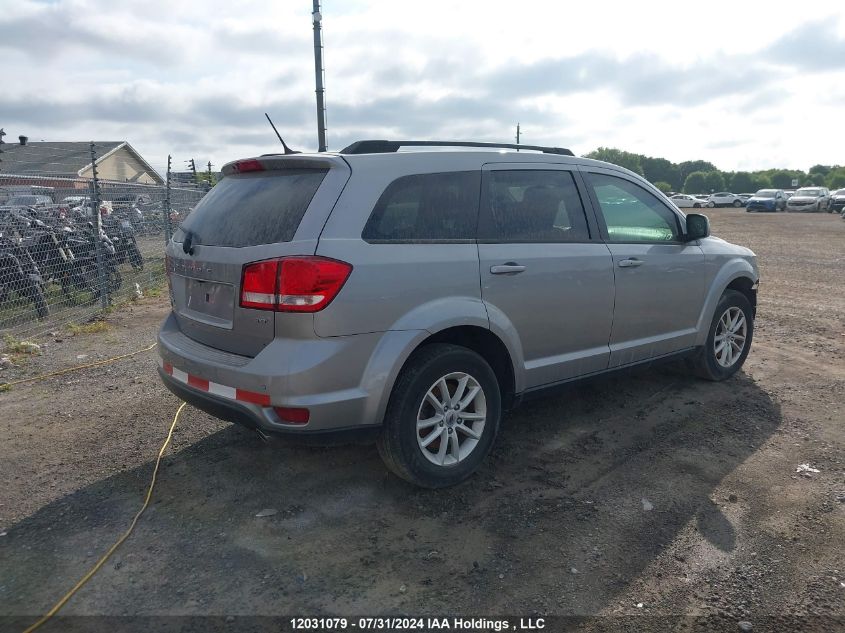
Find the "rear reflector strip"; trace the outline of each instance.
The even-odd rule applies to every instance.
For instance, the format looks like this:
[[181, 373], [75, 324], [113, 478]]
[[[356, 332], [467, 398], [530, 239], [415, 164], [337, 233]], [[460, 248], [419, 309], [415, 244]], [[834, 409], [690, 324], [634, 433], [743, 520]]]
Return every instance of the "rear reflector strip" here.
[[270, 406], [270, 395], [259, 393], [215, 383], [180, 370], [169, 363], [159, 359], [160, 365], [165, 373], [182, 383], [199, 390], [232, 400], [265, 406]]

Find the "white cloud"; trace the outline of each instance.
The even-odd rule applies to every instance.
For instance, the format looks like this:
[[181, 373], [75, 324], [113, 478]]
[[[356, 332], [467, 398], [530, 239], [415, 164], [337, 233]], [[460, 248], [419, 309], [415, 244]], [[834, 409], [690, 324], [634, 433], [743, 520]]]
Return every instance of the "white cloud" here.
[[[517, 120], [523, 124], [524, 142], [568, 146], [581, 154], [603, 144], [678, 161], [701, 158], [727, 169], [785, 166], [806, 169], [813, 163], [842, 163], [845, 130], [836, 122], [845, 96], [845, 11], [838, 2], [814, 2], [813, 11], [764, 10], [756, 3], [716, 2], [686, 6], [676, 2], [618, 3], [399, 1], [326, 0], [323, 7], [330, 149], [361, 137], [467, 138], [511, 141]], [[289, 144], [309, 150], [316, 146], [310, 4], [307, 0], [180, 3], [152, 0], [115, 3], [104, 0], [6, 1], [0, 14], [0, 123], [12, 138], [25, 133], [35, 140], [128, 140], [159, 168], [168, 154], [220, 165], [230, 159], [278, 149], [262, 112], [269, 111]]]

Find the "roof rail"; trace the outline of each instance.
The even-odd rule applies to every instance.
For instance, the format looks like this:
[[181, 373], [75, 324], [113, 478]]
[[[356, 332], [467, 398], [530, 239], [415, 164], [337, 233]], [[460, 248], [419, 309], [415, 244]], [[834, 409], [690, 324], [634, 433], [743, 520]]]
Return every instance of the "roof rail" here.
[[496, 149], [506, 148], [520, 150], [532, 150], [550, 154], [574, 156], [571, 150], [565, 148], [505, 143], [478, 142], [468, 141], [416, 141], [410, 140], [400, 141], [378, 140], [361, 140], [353, 143], [340, 151], [341, 154], [393, 153], [398, 151], [400, 147], [472, 147]]

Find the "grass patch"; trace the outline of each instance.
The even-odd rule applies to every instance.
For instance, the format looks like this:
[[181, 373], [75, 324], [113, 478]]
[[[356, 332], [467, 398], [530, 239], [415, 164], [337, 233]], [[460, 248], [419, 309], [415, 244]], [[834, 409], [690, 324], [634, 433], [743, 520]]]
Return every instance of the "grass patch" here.
[[13, 355], [27, 355], [40, 354], [40, 346], [29, 341], [18, 340], [8, 334], [4, 338], [4, 351]]
[[78, 324], [72, 324], [68, 326], [69, 331], [74, 335], [85, 334], [92, 334], [106, 331], [110, 328], [110, 324], [103, 320], [97, 319], [86, 323]]

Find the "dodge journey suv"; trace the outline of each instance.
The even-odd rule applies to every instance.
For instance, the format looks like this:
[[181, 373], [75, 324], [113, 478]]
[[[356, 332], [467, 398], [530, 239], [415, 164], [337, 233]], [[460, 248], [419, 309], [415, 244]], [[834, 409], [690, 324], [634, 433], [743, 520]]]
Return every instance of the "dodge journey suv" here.
[[228, 163], [223, 178], [178, 228], [166, 250], [172, 310], [159, 331], [160, 375], [170, 391], [199, 408], [267, 435], [372, 432], [388, 469], [416, 485], [439, 488], [469, 477], [492, 448], [503, 414], [530, 393], [589, 376], [684, 354], [694, 372], [711, 381], [729, 378], [743, 365], [752, 341], [759, 277], [753, 252], [711, 236], [706, 216], [681, 213], [660, 191], [634, 173], [610, 164], [575, 157], [565, 149], [471, 143], [360, 141], [337, 153], [269, 155]]

